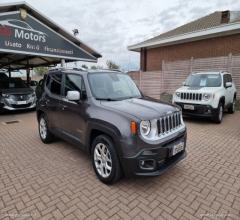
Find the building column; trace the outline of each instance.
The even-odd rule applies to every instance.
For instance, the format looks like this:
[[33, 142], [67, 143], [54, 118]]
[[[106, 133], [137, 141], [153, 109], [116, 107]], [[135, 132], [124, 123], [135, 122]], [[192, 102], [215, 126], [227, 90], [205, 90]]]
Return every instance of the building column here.
[[140, 57], [140, 70], [144, 72], [147, 70], [147, 52], [146, 48], [141, 48]]

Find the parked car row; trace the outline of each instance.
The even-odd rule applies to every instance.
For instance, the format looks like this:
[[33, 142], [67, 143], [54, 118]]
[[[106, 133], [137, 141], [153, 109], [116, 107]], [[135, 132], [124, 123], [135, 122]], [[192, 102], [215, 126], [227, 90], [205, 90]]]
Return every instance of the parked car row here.
[[177, 89], [173, 96], [172, 105], [144, 96], [129, 76], [118, 71], [96, 70], [89, 71], [85, 70], [69, 69], [60, 68], [51, 70], [37, 85], [33, 83], [35, 91], [20, 78], [10, 78], [6, 75], [0, 73], [0, 80], [1, 108], [10, 110], [36, 108], [37, 119], [40, 137], [43, 143], [47, 144], [54, 141], [56, 136], [79, 146], [91, 156], [93, 167], [98, 178], [106, 184], [113, 183], [120, 179], [122, 175], [129, 176], [135, 175], [140, 176], [154, 176], [159, 175], [186, 157], [186, 127], [183, 120], [183, 115], [206, 117], [213, 119], [216, 123], [221, 123], [225, 108], [230, 113], [235, 113], [236, 89], [229, 72], [202, 72], [190, 74], [181, 88]]

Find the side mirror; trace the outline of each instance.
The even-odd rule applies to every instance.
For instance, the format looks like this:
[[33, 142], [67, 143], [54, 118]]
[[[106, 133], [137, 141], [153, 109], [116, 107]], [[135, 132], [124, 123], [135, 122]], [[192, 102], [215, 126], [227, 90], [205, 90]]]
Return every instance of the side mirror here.
[[232, 87], [232, 82], [226, 82], [226, 88]]
[[182, 81], [182, 85], [185, 86], [186, 84], [185, 80], [183, 83]]
[[70, 101], [79, 101], [81, 97], [80, 92], [78, 91], [68, 91], [67, 94], [66, 98]]

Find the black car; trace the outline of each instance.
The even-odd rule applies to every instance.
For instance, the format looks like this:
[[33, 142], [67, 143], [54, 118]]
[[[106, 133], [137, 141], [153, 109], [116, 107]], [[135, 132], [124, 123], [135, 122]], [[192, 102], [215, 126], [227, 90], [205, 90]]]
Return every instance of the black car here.
[[97, 176], [103, 183], [112, 183], [118, 180], [123, 173], [126, 176], [136, 175], [143, 176], [153, 176], [158, 175], [181, 160], [186, 156], [186, 128], [182, 118], [181, 112], [178, 108], [144, 96], [139, 90], [130, 77], [126, 74], [114, 71], [98, 71], [88, 72], [66, 69], [58, 69], [49, 72], [42, 85], [42, 92], [37, 101], [37, 117], [39, 124], [39, 132], [41, 140], [45, 143], [51, 142], [56, 136], [66, 140], [79, 146], [90, 154], [92, 159], [92, 163]]
[[32, 88], [31, 88], [25, 84], [23, 80], [20, 78], [14, 78], [4, 77], [0, 79], [0, 111], [10, 111], [28, 109], [34, 109], [36, 106], [36, 97], [35, 93]]

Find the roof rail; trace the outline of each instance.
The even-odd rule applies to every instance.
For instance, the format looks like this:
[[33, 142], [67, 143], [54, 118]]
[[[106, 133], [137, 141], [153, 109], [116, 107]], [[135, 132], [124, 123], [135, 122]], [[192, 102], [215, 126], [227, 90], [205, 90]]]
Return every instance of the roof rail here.
[[122, 72], [121, 70], [117, 69], [112, 69], [104, 68], [101, 68], [97, 69], [90, 69], [94, 71], [94, 70], [97, 71], [95, 70], [102, 71], [109, 71]]
[[53, 68], [48, 71], [50, 72], [60, 70], [69, 70], [82, 71], [87, 71], [85, 69], [81, 68], [75, 68], [77, 67], [72, 68], [58, 67], [57, 68]]

